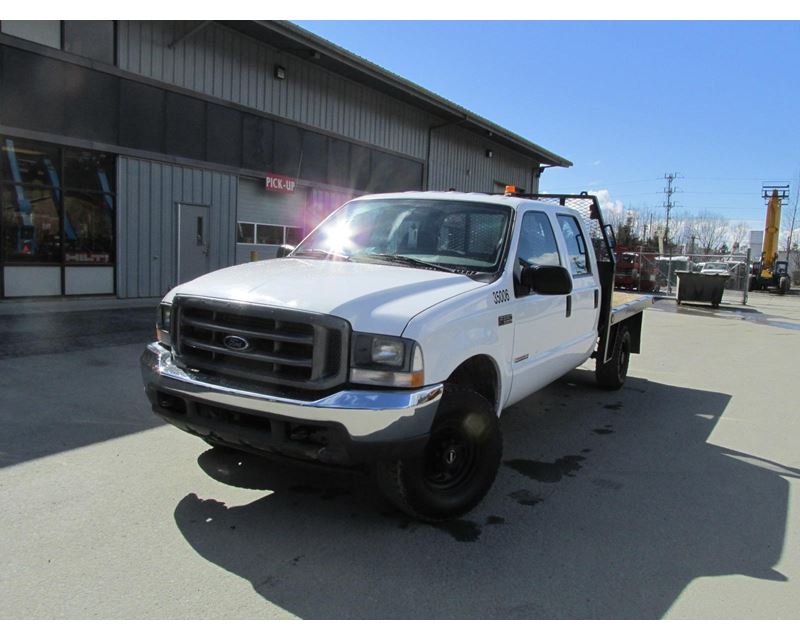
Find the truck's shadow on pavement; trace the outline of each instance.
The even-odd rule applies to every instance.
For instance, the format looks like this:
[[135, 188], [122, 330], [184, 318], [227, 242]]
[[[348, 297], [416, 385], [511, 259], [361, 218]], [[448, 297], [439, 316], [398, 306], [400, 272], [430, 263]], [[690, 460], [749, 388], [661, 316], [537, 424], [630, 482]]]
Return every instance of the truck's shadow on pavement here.
[[785, 477], [800, 477], [800, 471], [726, 450], [706, 442], [731, 397], [722, 394], [668, 386], [630, 377], [624, 391], [608, 394], [595, 389], [592, 374], [580, 369], [504, 413], [505, 463], [484, 503], [462, 520], [439, 528], [410, 521], [383, 504], [367, 479], [287, 469], [249, 455], [212, 450], [200, 455], [199, 464], [209, 475], [230, 485], [272, 491], [247, 505], [231, 507], [190, 493], [176, 506], [175, 521], [188, 542], [202, 557], [248, 580], [264, 598], [301, 618], [659, 618], [694, 578], [740, 573], [767, 580], [786, 580], [772, 568], [779, 560], [786, 526], [788, 487]]

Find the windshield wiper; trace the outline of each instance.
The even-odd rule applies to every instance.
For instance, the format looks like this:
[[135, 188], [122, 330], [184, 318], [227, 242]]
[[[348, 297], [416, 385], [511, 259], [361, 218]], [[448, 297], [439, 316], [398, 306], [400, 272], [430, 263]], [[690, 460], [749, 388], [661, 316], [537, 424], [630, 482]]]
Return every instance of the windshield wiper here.
[[351, 260], [350, 256], [328, 251], [321, 249], [316, 248], [312, 249], [306, 249], [294, 252], [291, 257], [303, 256], [327, 259], [338, 259], [344, 261], [349, 261]]
[[364, 254], [360, 257], [370, 258], [412, 266], [420, 267], [453, 273], [459, 273], [459, 271], [439, 264], [429, 262], [403, 255], [391, 254]]

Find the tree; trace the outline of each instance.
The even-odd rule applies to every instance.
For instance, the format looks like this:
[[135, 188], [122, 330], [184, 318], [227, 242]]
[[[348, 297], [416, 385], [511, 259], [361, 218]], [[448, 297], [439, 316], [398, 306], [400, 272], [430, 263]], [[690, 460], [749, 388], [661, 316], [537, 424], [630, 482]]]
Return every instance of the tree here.
[[711, 253], [719, 248], [727, 236], [729, 231], [729, 222], [723, 217], [712, 214], [710, 211], [704, 210], [694, 216], [692, 223], [693, 233], [696, 237], [698, 242], [698, 247], [707, 253]]
[[734, 251], [738, 251], [747, 238], [751, 226], [744, 222], [740, 222], [729, 228], [729, 232], [728, 237], [732, 246]]
[[669, 232], [669, 242], [676, 247], [683, 247], [685, 251], [688, 247], [691, 234], [691, 221], [688, 215], [683, 212], [677, 212], [670, 215]]
[[[791, 255], [792, 257], [790, 261], [792, 272], [800, 272], [800, 247], [798, 246], [798, 242], [794, 242], [791, 247], [792, 251]], [[797, 280], [794, 281], [797, 282]]]

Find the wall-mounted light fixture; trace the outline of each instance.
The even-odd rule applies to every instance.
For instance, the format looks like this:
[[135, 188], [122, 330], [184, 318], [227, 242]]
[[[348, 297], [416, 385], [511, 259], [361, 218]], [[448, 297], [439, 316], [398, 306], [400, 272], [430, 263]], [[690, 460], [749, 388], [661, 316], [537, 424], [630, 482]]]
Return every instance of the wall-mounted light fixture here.
[[486, 157], [488, 158], [492, 158], [493, 156], [493, 151], [489, 149], [487, 149], [486, 152]]
[[276, 79], [281, 80], [286, 80], [286, 71], [285, 67], [279, 65], [275, 65], [274, 70], [274, 75]]

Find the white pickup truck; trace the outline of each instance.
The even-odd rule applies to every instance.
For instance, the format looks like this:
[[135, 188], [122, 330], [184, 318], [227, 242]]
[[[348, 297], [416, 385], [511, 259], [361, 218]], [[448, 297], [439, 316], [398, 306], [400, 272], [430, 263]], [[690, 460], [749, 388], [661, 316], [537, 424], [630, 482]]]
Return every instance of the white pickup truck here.
[[500, 419], [501, 412], [594, 356], [599, 385], [616, 390], [624, 384], [630, 354], [639, 352], [645, 296], [612, 301], [614, 274], [613, 242], [595, 197], [584, 194], [527, 196], [424, 192], [364, 196], [341, 206], [285, 257], [221, 269], [170, 290], [158, 309], [157, 340], [146, 347], [141, 359], [144, 386], [154, 412], [166, 421], [215, 445], [323, 464], [371, 469], [385, 495], [407, 513], [429, 522], [456, 517], [477, 506], [492, 485], [502, 458]]

